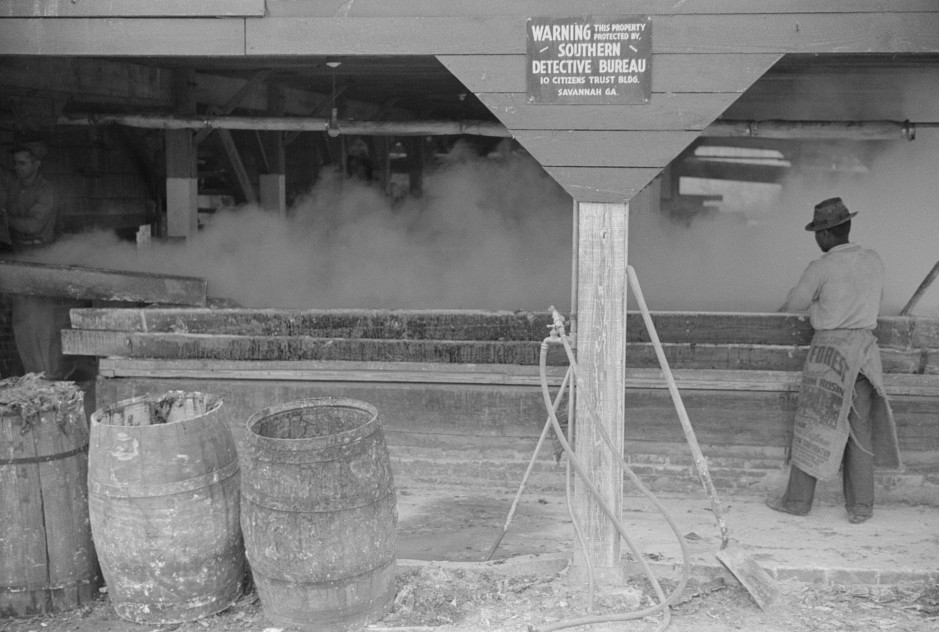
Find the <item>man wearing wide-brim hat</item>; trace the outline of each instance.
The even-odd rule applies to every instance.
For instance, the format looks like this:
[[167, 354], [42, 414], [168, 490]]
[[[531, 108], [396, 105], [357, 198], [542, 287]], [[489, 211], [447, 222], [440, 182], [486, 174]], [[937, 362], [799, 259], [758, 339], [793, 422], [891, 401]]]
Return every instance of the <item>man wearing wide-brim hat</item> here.
[[873, 335], [883, 294], [884, 266], [877, 252], [848, 241], [852, 219], [858, 213], [850, 213], [840, 197], [825, 199], [815, 206], [813, 220], [804, 228], [814, 233], [816, 242], [824, 254], [810, 263], [780, 310], [786, 312], [808, 311], [815, 333], [804, 365], [790, 451], [791, 469], [787, 490], [781, 498], [767, 500], [773, 510], [804, 516], [811, 509], [817, 479], [832, 479], [842, 468], [845, 502], [849, 521], [857, 525], [873, 517], [874, 495], [874, 464], [899, 467], [899, 455], [895, 424], [883, 384], [883, 373], [878, 345]]

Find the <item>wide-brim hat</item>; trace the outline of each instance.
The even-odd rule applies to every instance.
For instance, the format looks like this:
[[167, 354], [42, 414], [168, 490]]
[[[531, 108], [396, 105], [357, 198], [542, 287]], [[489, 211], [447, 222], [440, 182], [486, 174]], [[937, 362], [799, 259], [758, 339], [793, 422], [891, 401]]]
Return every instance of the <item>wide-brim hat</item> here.
[[813, 221], [806, 225], [805, 230], [815, 232], [828, 229], [850, 221], [857, 213], [850, 213], [840, 197], [834, 197], [822, 201], [814, 207], [814, 214]]

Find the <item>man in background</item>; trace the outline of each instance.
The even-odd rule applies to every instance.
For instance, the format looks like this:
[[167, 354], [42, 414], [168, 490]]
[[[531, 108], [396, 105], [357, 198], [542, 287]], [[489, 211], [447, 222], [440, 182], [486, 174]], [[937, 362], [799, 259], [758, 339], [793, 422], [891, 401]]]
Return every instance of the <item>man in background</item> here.
[[798, 283], [789, 293], [781, 312], [808, 311], [815, 331], [803, 370], [790, 454], [792, 464], [787, 490], [781, 498], [767, 500], [768, 506], [774, 510], [804, 516], [811, 509], [817, 479], [832, 479], [843, 467], [843, 489], [849, 521], [857, 525], [872, 517], [874, 501], [874, 462], [894, 467], [900, 464], [895, 425], [884, 388], [879, 348], [873, 335], [883, 294], [884, 266], [877, 252], [849, 242], [851, 219], [858, 213], [850, 213], [840, 198], [829, 198], [815, 205], [813, 219], [805, 229], [814, 232], [816, 243], [824, 254], [808, 265]]
[[[15, 145], [10, 151], [13, 161], [13, 173], [1, 171], [0, 204], [2, 211], [0, 222], [0, 239], [15, 256], [28, 258], [31, 253], [53, 243], [56, 238], [57, 208], [55, 191], [51, 183], [41, 175], [41, 162], [47, 151], [42, 142], [28, 142]], [[26, 373], [44, 373], [48, 380], [66, 380], [72, 371], [72, 363], [66, 360], [61, 351], [60, 330], [69, 327], [69, 303], [51, 298], [13, 294], [11, 298], [13, 331], [17, 349]]]

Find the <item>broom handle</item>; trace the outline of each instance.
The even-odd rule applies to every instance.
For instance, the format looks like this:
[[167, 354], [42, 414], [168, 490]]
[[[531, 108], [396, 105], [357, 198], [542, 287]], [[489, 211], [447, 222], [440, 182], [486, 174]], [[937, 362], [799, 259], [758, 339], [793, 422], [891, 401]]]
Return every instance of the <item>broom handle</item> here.
[[699, 477], [710, 499], [712, 508], [717, 520], [722, 540], [721, 549], [726, 548], [729, 540], [729, 533], [717, 493], [709, 473], [707, 463], [702, 453], [670, 368], [661, 343], [659, 339], [646, 304], [633, 267], [627, 265], [627, 272], [629, 283], [638, 303], [648, 332], [661, 368], [665, 376], [670, 394], [683, 428], [685, 436], [691, 450]]
[[913, 308], [925, 292], [939, 274], [939, 262], [937, 262], [918, 287], [909, 301], [902, 309], [900, 313], [901, 316], [909, 315]]

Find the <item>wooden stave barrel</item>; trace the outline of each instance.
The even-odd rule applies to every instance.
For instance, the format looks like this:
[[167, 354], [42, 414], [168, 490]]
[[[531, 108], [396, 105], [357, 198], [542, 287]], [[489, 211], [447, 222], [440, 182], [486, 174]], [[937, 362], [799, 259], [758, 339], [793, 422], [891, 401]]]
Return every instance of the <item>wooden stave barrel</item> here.
[[[91, 415], [89, 459], [89, 509], [92, 531], [112, 606], [120, 617], [134, 623], [160, 625], [191, 621], [221, 612], [241, 598], [244, 578], [244, 552], [240, 526], [240, 467], [236, 447], [228, 424], [221, 414], [221, 401], [208, 394], [205, 415], [158, 425], [124, 426], [102, 423], [105, 414], [119, 409], [140, 411], [152, 397], [147, 395], [125, 400]], [[161, 472], [168, 480], [154, 480], [158, 466], [133, 469], [127, 465], [156, 441], [175, 449], [177, 465], [186, 460], [186, 449], [198, 446], [205, 462], [186, 472], [184, 467]]]
[[99, 595], [100, 575], [89, 521], [86, 474], [87, 470], [88, 426], [79, 398], [66, 423], [62, 423], [61, 414], [52, 411], [40, 413], [39, 418], [27, 424], [19, 414], [0, 414], [0, 499], [0, 514], [4, 515], [0, 532], [0, 618], [64, 612], [90, 603]]
[[[247, 557], [266, 617], [275, 624], [317, 632], [341, 632], [360, 628], [382, 618], [390, 609], [395, 592], [397, 532], [397, 507], [390, 462], [376, 408], [362, 401], [342, 398], [315, 398], [266, 408], [249, 418], [243, 449], [242, 521]], [[350, 408], [369, 417], [367, 422], [350, 430], [321, 437], [285, 440], [260, 436], [255, 430], [266, 421], [295, 411]]]

